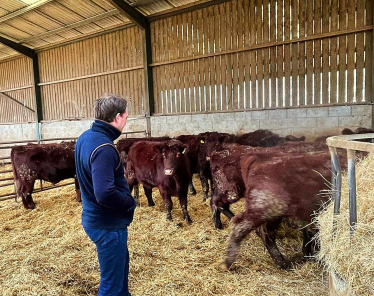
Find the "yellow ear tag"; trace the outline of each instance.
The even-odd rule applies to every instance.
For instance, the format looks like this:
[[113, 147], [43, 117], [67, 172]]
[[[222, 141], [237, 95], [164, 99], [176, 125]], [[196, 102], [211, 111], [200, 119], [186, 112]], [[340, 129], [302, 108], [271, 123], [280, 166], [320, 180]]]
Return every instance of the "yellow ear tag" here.
[[186, 148], [184, 148], [184, 151], [183, 149], [182, 153], [183, 155], [186, 151]]
[[199, 142], [204, 143], [206, 143], [202, 140]]

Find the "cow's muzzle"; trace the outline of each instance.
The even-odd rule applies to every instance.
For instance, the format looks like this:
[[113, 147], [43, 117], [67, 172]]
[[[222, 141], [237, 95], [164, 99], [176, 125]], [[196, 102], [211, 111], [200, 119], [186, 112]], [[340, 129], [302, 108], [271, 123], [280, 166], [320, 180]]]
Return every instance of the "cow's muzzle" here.
[[209, 161], [210, 161], [210, 157], [206, 157], [206, 160]]
[[164, 171], [165, 175], [168, 175], [169, 176], [173, 174], [173, 170], [171, 169], [165, 169]]

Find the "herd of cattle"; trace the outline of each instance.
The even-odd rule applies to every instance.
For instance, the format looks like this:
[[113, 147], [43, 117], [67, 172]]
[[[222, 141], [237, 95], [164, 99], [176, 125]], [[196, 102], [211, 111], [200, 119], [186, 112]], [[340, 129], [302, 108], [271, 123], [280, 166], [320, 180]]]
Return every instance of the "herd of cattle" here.
[[[253, 230], [258, 234], [276, 264], [283, 268], [288, 268], [289, 264], [278, 249], [275, 239], [276, 232], [283, 218], [295, 219], [309, 225], [311, 216], [328, 197], [319, 192], [327, 188], [326, 181], [331, 179], [331, 167], [330, 156], [324, 136], [311, 142], [305, 142], [305, 137], [298, 138], [291, 136], [282, 137], [267, 130], [258, 130], [241, 136], [216, 132], [208, 132], [197, 135], [182, 135], [175, 138], [164, 137], [142, 138], [128, 138], [119, 140], [116, 145], [125, 169], [125, 174], [130, 188], [138, 198], [138, 184], [142, 184], [150, 207], [155, 205], [152, 196], [152, 188], [158, 188], [163, 199], [167, 212], [167, 219], [172, 220], [172, 196], [178, 196], [184, 218], [187, 222], [192, 223], [188, 210], [188, 191], [192, 194], [197, 194], [192, 182], [192, 174], [198, 174], [201, 181], [205, 201], [209, 196], [209, 185], [211, 189], [210, 203], [213, 216], [213, 222], [216, 229], [222, 229], [221, 213], [231, 219], [231, 229], [226, 258], [220, 267], [228, 269], [235, 260], [239, 250], [241, 241]], [[16, 192], [22, 199], [25, 209], [35, 209], [32, 196], [35, 180], [40, 179], [55, 184], [65, 179], [75, 177], [74, 142], [63, 142], [59, 144], [30, 144], [12, 147], [11, 156]], [[308, 228], [303, 228], [303, 253], [310, 256], [313, 246], [309, 243], [312, 231]], [[230, 205], [245, 197], [245, 212], [235, 215], [231, 212]], [[343, 129], [342, 134], [364, 133], [374, 132], [368, 129], [360, 128], [354, 131]], [[78, 182], [76, 182], [77, 201], [81, 200]], [[341, 166], [345, 167], [345, 157], [341, 157]]]

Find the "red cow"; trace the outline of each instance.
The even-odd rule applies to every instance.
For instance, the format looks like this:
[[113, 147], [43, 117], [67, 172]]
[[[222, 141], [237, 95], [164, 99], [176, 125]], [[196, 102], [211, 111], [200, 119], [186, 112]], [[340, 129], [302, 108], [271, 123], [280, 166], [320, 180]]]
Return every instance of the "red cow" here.
[[230, 220], [234, 215], [230, 210], [229, 206], [245, 196], [245, 187], [240, 168], [240, 160], [243, 154], [263, 152], [263, 153], [267, 152], [271, 153], [278, 152], [298, 153], [302, 152], [323, 151], [327, 151], [327, 145], [321, 148], [320, 143], [296, 142], [286, 142], [281, 145], [273, 147], [252, 147], [239, 145], [234, 143], [228, 144], [216, 144], [211, 155], [210, 162], [211, 170], [214, 184], [216, 184], [210, 203], [213, 215], [213, 222], [216, 229], [222, 229], [222, 225], [220, 217], [221, 213], [225, 214]]
[[[170, 137], [149, 137], [147, 138], [124, 138], [119, 140], [116, 145], [117, 149], [119, 153], [125, 169], [126, 169], [127, 157], [127, 156], [132, 145], [140, 141], [161, 141], [170, 140]], [[139, 201], [139, 188], [138, 186], [134, 186], [134, 196], [135, 200]]]
[[62, 180], [70, 178], [75, 178], [75, 182], [77, 197], [77, 201], [81, 201], [80, 191], [76, 177], [75, 162], [74, 156], [75, 144], [74, 142], [63, 142], [59, 144], [29, 144], [21, 146], [13, 146], [11, 152], [11, 160], [13, 167], [13, 173], [17, 197], [21, 195], [23, 204], [26, 209], [35, 209], [35, 204], [32, 198], [32, 193], [34, 188], [35, 180], [40, 179], [56, 184]]
[[352, 131], [352, 130], [348, 128], [344, 128], [342, 131], [342, 135], [346, 135], [359, 134], [370, 133], [374, 133], [374, 130], [367, 128], [361, 127], [357, 127], [355, 131]]
[[322, 202], [328, 200], [326, 195], [320, 194], [321, 190], [328, 189], [325, 180], [331, 180], [331, 167], [330, 154], [326, 152], [292, 153], [269, 152], [261, 153], [245, 153], [241, 158], [241, 171], [246, 190], [245, 196], [246, 202], [246, 211], [235, 216], [231, 221], [231, 230], [226, 257], [220, 266], [225, 269], [230, 268], [239, 252], [241, 241], [254, 229], [259, 236], [276, 264], [283, 268], [288, 268], [289, 264], [280, 252], [276, 244], [276, 232], [282, 219], [287, 217], [301, 221], [308, 225], [311, 221], [311, 215], [320, 208]]
[[185, 154], [186, 145], [176, 140], [171, 140], [160, 142], [151, 142], [143, 141], [136, 143], [131, 147], [128, 155], [128, 159], [126, 171], [126, 176], [130, 189], [135, 185], [142, 183], [150, 207], [154, 205], [152, 197], [152, 188], [158, 187], [167, 211], [167, 220], [172, 220], [171, 210], [173, 206], [171, 196], [178, 196], [184, 217], [184, 219], [190, 223], [192, 222], [187, 210], [187, 202], [188, 186], [191, 179], [190, 166], [189, 161]]

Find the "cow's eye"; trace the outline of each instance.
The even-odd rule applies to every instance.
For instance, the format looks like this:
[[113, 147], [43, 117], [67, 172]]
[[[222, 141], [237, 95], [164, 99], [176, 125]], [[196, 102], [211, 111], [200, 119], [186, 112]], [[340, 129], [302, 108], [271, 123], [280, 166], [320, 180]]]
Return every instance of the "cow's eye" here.
[[175, 155], [178, 157], [180, 157], [181, 153], [179, 152]]

